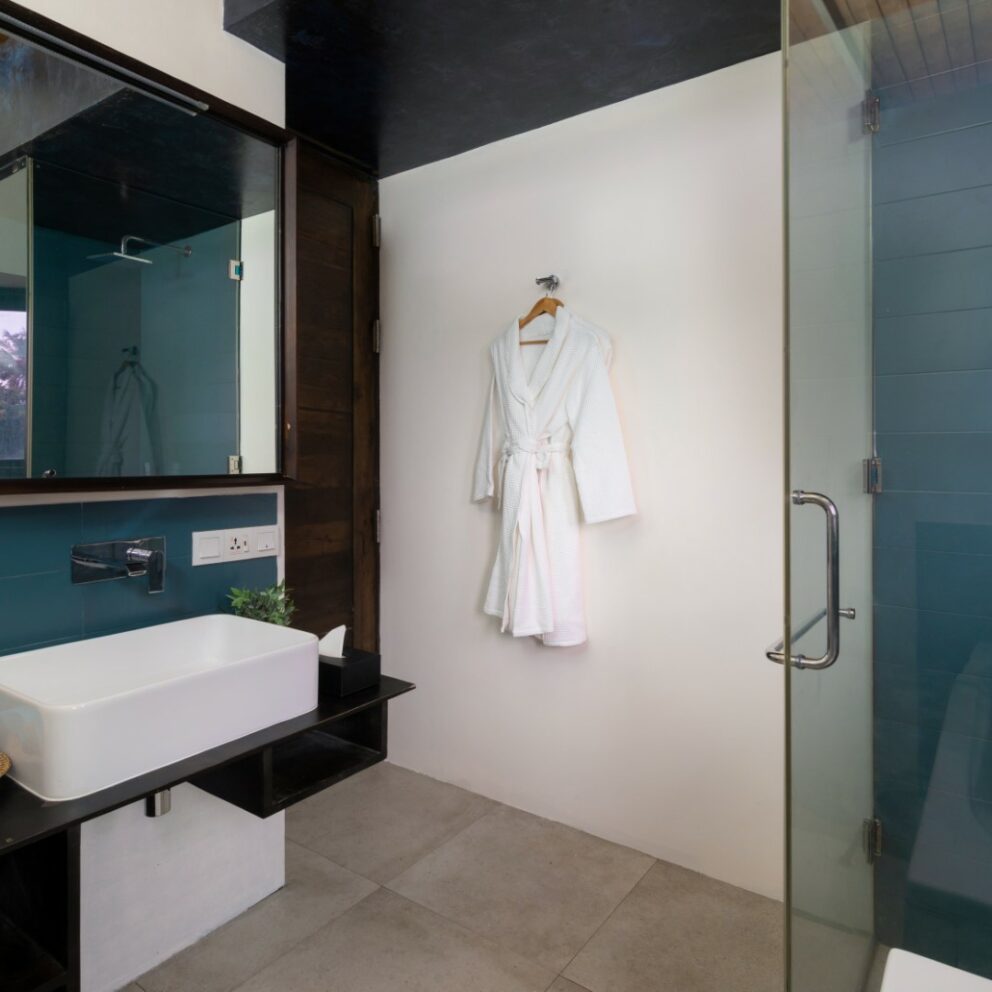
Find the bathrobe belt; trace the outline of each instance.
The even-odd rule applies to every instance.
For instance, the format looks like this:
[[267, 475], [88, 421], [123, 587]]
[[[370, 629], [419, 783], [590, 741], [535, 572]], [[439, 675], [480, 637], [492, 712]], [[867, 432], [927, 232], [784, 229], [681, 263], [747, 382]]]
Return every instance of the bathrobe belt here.
[[501, 457], [498, 463], [496, 485], [497, 507], [502, 504], [502, 492], [505, 475], [506, 466], [512, 455], [519, 453], [533, 454], [535, 458], [535, 467], [539, 472], [548, 469], [551, 453], [567, 453], [569, 449], [569, 444], [565, 442], [552, 443], [550, 434], [545, 433], [535, 438], [518, 438], [504, 441]]
[[539, 626], [527, 633], [549, 633], [554, 627], [553, 605], [551, 595], [551, 573], [544, 519], [542, 493], [542, 475], [550, 466], [550, 456], [555, 453], [566, 453], [570, 446], [564, 442], [552, 443], [550, 434], [543, 434], [535, 438], [515, 438], [504, 443], [499, 468], [499, 493], [503, 487], [507, 463], [514, 454], [521, 453], [532, 456], [525, 465], [520, 482], [519, 501], [513, 535], [513, 550], [503, 607], [502, 630], [512, 629], [514, 634], [520, 633], [516, 625], [519, 601], [537, 604], [536, 609], [522, 621], [525, 627]]

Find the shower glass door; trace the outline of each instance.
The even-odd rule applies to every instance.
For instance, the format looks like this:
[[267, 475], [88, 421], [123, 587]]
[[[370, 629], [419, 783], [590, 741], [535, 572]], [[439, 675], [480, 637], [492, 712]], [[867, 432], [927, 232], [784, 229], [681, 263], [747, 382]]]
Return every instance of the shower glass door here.
[[871, 143], [864, 121], [869, 59], [867, 37], [862, 25], [839, 31], [820, 0], [794, 0], [785, 3], [786, 43], [788, 242], [788, 433], [787, 495], [788, 596], [785, 645], [789, 739], [788, 800], [788, 973], [791, 992], [860, 992], [873, 954], [872, 869], [863, 845], [865, 822], [872, 817], [872, 716], [871, 499], [863, 487], [863, 460], [872, 455], [870, 187]]

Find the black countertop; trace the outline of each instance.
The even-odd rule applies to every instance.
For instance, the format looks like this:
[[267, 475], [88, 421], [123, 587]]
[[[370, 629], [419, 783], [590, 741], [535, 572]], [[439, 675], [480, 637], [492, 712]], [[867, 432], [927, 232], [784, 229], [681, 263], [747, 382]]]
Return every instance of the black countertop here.
[[49, 835], [129, 804], [155, 792], [178, 785], [201, 773], [221, 767], [271, 745], [384, 703], [415, 688], [414, 684], [384, 675], [377, 686], [341, 699], [321, 699], [316, 709], [304, 715], [280, 723], [79, 799], [51, 802], [40, 799], [18, 785], [8, 776], [0, 779], [0, 856]]

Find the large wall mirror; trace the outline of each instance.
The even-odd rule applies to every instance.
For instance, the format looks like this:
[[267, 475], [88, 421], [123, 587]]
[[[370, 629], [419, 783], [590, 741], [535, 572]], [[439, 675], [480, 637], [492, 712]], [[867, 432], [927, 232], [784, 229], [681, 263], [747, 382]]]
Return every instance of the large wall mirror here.
[[275, 473], [279, 470], [278, 397], [279, 366], [278, 253], [279, 148], [175, 100], [159, 99], [98, 71], [10, 35], [0, 37], [0, 479], [109, 479]]

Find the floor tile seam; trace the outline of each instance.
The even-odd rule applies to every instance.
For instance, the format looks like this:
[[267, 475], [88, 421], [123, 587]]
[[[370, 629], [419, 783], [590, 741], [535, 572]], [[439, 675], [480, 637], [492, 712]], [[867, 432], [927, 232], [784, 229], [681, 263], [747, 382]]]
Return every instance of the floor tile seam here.
[[660, 859], [652, 858], [649, 865], [588, 938], [570, 959], [561, 969], [560, 976], [569, 981], [573, 981], [565, 973], [568, 969], [609, 922], [634, 892], [651, 871], [660, 863]]
[[371, 878], [352, 868], [337, 861], [321, 851], [317, 850], [298, 840], [292, 839], [286, 836], [286, 844], [291, 843], [335, 866], [357, 877], [374, 885], [378, 888], [384, 887], [384, 883]]
[[[448, 914], [442, 910], [419, 900], [415, 895], [392, 888], [391, 883], [387, 883], [382, 887], [394, 895], [429, 912], [435, 916], [468, 932], [492, 945], [510, 953], [538, 968], [551, 972], [555, 971], [554, 967], [523, 953], [500, 938], [475, 927], [472, 923]], [[551, 984], [560, 976], [556, 973]]]
[[393, 891], [391, 887], [395, 881], [426, 859], [437, 853], [444, 847], [459, 837], [465, 832], [476, 825], [488, 816], [504, 808], [513, 808], [493, 800], [487, 800], [495, 805], [481, 812], [470, 821], [449, 834], [444, 836], [436, 845], [384, 882], [376, 883]]
[[585, 986], [579, 985], [578, 983], [561, 973], [559, 973], [545, 991], [546, 992], [551, 992], [555, 984], [560, 980], [564, 980], [581, 992], [592, 992]]
[[[454, 917], [435, 907], [422, 902], [412, 893], [401, 892], [392, 887], [392, 882], [382, 884], [384, 889], [416, 905], [449, 922], [454, 924], [495, 945], [512, 953], [538, 967], [549, 970], [554, 970], [552, 966], [527, 955], [499, 938], [476, 928], [469, 922]], [[587, 945], [609, 921], [655, 865], [659, 863], [657, 859], [652, 858], [651, 863], [616, 904], [588, 938], [557, 974], [551, 984], [560, 977], [570, 981], [564, 972]]]
[[237, 992], [263, 972], [272, 967], [297, 950], [300, 945], [333, 926], [343, 919], [350, 913], [379, 891], [378, 886], [377, 889], [358, 900], [346, 909], [296, 941], [283, 952], [270, 960], [254, 971], [235, 986], [230, 987], [226, 992]]
[[[552, 974], [556, 969], [531, 958], [512, 947], [508, 946], [490, 935], [479, 932], [462, 921], [456, 920], [435, 909], [383, 885], [384, 889], [404, 902], [427, 912], [436, 919], [480, 940], [490, 948], [507, 953], [521, 961]], [[559, 976], [554, 973], [550, 984], [554, 984]], [[338, 921], [334, 920], [330, 925]]]

